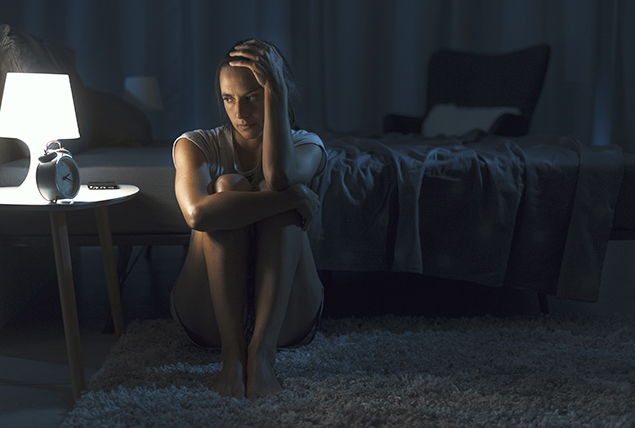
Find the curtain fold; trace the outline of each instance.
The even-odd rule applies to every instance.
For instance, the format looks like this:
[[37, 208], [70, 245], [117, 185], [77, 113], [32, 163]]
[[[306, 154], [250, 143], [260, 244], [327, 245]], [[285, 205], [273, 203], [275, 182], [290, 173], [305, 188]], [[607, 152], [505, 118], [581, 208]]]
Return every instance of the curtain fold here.
[[535, 112], [532, 128], [533, 133], [570, 134], [589, 144], [619, 143], [626, 151], [635, 152], [635, 40], [635, 3], [625, 0], [271, 0], [224, 0], [17, 0], [0, 4], [0, 21], [38, 36], [61, 43], [76, 50], [77, 68], [87, 86], [121, 95], [126, 75], [152, 75], [158, 78], [165, 109], [149, 113], [156, 138], [171, 140], [188, 129], [216, 127], [223, 120], [215, 98], [213, 82], [216, 64], [235, 41], [252, 36], [272, 41], [285, 53], [296, 73], [303, 96], [298, 113], [298, 125], [314, 131], [380, 133], [383, 116], [389, 112], [415, 116], [424, 114], [428, 58], [438, 49], [449, 48], [486, 53], [503, 53], [544, 42], [552, 46], [552, 57], [543, 92]]

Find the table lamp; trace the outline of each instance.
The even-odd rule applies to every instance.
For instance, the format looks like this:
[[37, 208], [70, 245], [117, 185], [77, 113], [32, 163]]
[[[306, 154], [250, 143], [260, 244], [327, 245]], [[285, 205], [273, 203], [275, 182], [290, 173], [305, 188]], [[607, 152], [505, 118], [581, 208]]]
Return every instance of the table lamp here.
[[30, 159], [29, 168], [26, 178], [15, 191], [20, 193], [23, 198], [43, 199], [37, 188], [36, 177], [36, 172], [40, 156], [44, 154], [48, 142], [57, 139], [69, 139], [80, 138], [72, 94], [69, 76], [65, 74], [21, 73], [7, 73], [2, 101], [0, 108], [0, 137], [15, 138], [22, 140], [28, 146]]

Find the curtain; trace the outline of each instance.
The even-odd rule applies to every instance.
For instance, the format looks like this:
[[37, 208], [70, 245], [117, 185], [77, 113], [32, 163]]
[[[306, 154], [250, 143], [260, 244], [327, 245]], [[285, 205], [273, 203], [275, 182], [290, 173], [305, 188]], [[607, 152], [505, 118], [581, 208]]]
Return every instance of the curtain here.
[[217, 63], [236, 41], [251, 36], [274, 42], [291, 62], [302, 92], [302, 102], [298, 110], [298, 125], [312, 131], [380, 133], [383, 116], [389, 112], [414, 116], [423, 115], [426, 93], [427, 63], [431, 53], [443, 47], [483, 53], [503, 53], [546, 42], [552, 47], [552, 56], [543, 91], [534, 115], [531, 133], [570, 134], [589, 144], [619, 143], [625, 150], [635, 152], [635, 46], [635, 2], [624, 0], [134, 0], [14, 0], [0, 4], [0, 20], [37, 36], [56, 41], [76, 50], [77, 68], [87, 86], [121, 95], [125, 76], [144, 75], [157, 76], [165, 109], [148, 113], [156, 139], [172, 140], [189, 129], [214, 127], [224, 121], [214, 95], [214, 76]]

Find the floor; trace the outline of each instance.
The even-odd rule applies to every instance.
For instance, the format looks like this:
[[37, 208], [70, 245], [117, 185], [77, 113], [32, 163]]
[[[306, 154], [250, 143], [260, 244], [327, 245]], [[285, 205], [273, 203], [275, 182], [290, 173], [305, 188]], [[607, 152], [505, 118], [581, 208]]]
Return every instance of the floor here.
[[[73, 406], [72, 396], [58, 294], [55, 285], [42, 290], [36, 299], [14, 319], [0, 331], [0, 428], [43, 427], [57, 427]], [[374, 315], [384, 313], [436, 316], [472, 316], [486, 314], [499, 316], [539, 314], [537, 298], [533, 294], [517, 290], [499, 289], [457, 282], [430, 280], [422, 288], [421, 277], [415, 275], [357, 274], [338, 272], [322, 277], [326, 290], [325, 317]], [[169, 293], [185, 256], [185, 249], [181, 247], [154, 247], [150, 250], [135, 246], [131, 261], [132, 267], [123, 292], [124, 315], [127, 320], [169, 317]], [[73, 249], [73, 265], [87, 381], [98, 371], [116, 340], [112, 334], [102, 334], [109, 309], [99, 248]], [[635, 253], [635, 241], [627, 243], [612, 244], [607, 254], [607, 271], [602, 287], [603, 293], [598, 304], [575, 305], [550, 299], [551, 312], [578, 312], [613, 316], [617, 307], [622, 315], [632, 315], [635, 301], [635, 267], [627, 255]], [[627, 284], [626, 288], [616, 289], [613, 284]]]
[[[59, 298], [56, 286], [46, 288], [16, 317], [0, 331], [0, 428], [57, 427], [74, 405], [69, 373]], [[73, 249], [72, 259], [86, 377], [87, 381], [98, 371], [116, 340], [113, 334], [102, 334], [108, 318], [108, 301], [99, 248]], [[176, 277], [185, 251], [179, 247], [154, 247], [149, 255], [144, 248], [134, 247], [132, 259], [137, 261], [126, 282], [123, 294], [124, 314], [127, 320], [168, 317], [170, 312], [167, 304], [170, 288]]]

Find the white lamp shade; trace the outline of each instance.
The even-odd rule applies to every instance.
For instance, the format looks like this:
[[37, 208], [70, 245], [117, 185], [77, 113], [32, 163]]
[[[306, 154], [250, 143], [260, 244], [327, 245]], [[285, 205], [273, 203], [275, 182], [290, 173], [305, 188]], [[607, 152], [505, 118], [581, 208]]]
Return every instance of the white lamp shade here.
[[159, 90], [157, 79], [151, 76], [135, 76], [131, 77], [126, 77], [124, 84], [124, 98], [140, 109], [143, 110], [159, 110], [163, 108], [162, 102]]
[[32, 141], [42, 143], [55, 139], [69, 139], [80, 138], [72, 94], [69, 76], [64, 74], [22, 73], [7, 73], [2, 103], [0, 107], [0, 136], [21, 139], [28, 143]]

